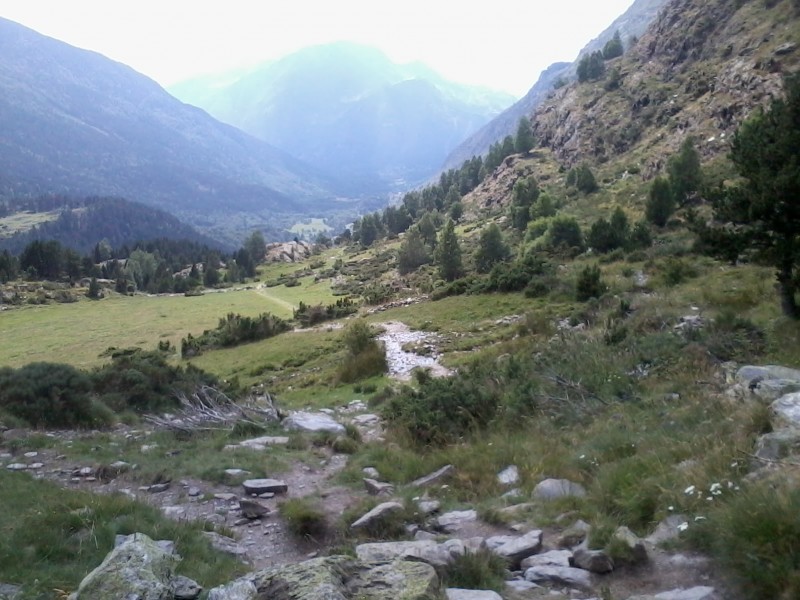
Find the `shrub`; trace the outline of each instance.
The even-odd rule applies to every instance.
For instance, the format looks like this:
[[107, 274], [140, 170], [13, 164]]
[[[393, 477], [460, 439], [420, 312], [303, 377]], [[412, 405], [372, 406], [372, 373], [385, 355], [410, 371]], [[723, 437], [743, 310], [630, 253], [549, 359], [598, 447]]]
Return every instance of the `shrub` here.
[[301, 301], [297, 309], [293, 310], [293, 319], [298, 322], [304, 327], [309, 327], [328, 320], [338, 319], [357, 312], [357, 306], [349, 296], [337, 299], [336, 302], [329, 304], [325, 306], [321, 304], [315, 305], [308, 305]]
[[358, 320], [348, 325], [343, 334], [343, 340], [348, 351], [347, 355], [338, 372], [338, 380], [344, 383], [352, 383], [356, 381], [385, 373], [387, 364], [384, 348], [375, 338], [375, 332], [369, 324], [362, 320]]
[[551, 248], [556, 249], [560, 247], [573, 248], [582, 251], [584, 248], [584, 242], [582, 233], [579, 225], [573, 217], [561, 216], [556, 216], [550, 222], [548, 229], [547, 238], [548, 244]]
[[189, 357], [198, 355], [208, 348], [221, 347], [228, 347], [272, 337], [291, 329], [290, 324], [282, 319], [265, 312], [257, 317], [249, 317], [238, 314], [230, 313], [220, 320], [216, 329], [204, 331], [202, 335], [195, 337], [190, 334], [181, 341], [181, 357]]
[[90, 378], [83, 372], [69, 365], [52, 363], [39, 362], [30, 364], [15, 370], [8, 368], [0, 369], [0, 408], [36, 427], [93, 427], [110, 424], [111, 420], [109, 413], [98, 409], [90, 396], [92, 386]]
[[649, 194], [645, 210], [645, 214], [647, 221], [659, 227], [664, 227], [675, 210], [674, 196], [669, 181], [661, 177], [657, 177], [653, 182]]
[[585, 302], [591, 298], [599, 298], [606, 290], [606, 286], [602, 281], [600, 268], [595, 265], [591, 265], [585, 267], [579, 274], [576, 284], [576, 299], [581, 302]]
[[443, 578], [446, 587], [453, 587], [458, 588], [503, 591], [507, 565], [504, 559], [486, 548], [473, 552], [468, 551], [462, 555], [457, 556], [446, 566]]
[[280, 504], [279, 509], [280, 515], [284, 518], [291, 533], [297, 536], [318, 539], [324, 537], [327, 531], [327, 524], [324, 512], [311, 500], [307, 498], [298, 498], [296, 499], [290, 499]]

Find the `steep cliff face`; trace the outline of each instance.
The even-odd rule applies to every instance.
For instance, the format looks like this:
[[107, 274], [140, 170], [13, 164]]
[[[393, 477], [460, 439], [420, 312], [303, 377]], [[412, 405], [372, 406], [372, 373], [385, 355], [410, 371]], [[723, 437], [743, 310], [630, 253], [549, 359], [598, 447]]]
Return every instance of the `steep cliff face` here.
[[797, 71], [800, 54], [796, 40], [800, 39], [800, 13], [789, 0], [778, 2], [769, 9], [761, 0], [737, 3], [726, 0], [672, 0], [648, 30], [624, 56], [606, 63], [606, 73], [598, 82], [575, 83], [556, 91], [531, 114], [534, 132], [541, 144], [551, 149], [561, 164], [570, 166], [582, 161], [600, 163], [616, 160], [639, 166], [645, 178], [653, 176], [688, 134], [697, 138], [699, 151], [707, 158], [727, 151], [727, 140], [744, 118], [781, 92], [783, 74]]

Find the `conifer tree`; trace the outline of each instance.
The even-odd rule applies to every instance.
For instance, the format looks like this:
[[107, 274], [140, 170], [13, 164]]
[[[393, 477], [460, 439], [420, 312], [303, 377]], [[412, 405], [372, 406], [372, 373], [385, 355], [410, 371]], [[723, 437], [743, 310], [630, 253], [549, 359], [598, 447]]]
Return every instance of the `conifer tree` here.
[[463, 271], [461, 252], [453, 221], [448, 219], [440, 235], [435, 254], [435, 258], [441, 278], [447, 281], [453, 281], [462, 275]]

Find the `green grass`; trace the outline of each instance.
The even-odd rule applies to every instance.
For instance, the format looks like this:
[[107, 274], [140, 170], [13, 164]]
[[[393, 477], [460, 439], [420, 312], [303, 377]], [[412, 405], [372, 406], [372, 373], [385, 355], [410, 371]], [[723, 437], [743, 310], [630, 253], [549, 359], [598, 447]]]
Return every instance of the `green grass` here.
[[16, 233], [26, 232], [36, 226], [46, 222], [57, 220], [60, 215], [60, 211], [52, 211], [41, 213], [21, 212], [0, 218], [0, 238], [6, 237], [10, 237]]
[[233, 559], [214, 550], [202, 534], [202, 523], [179, 523], [163, 517], [158, 509], [131, 500], [121, 495], [97, 495], [76, 491], [65, 490], [51, 483], [33, 479], [26, 475], [7, 472], [3, 469], [0, 473], [0, 539], [0, 571], [4, 583], [22, 584], [25, 598], [54, 598], [54, 590], [74, 591], [83, 577], [100, 563], [113, 546], [115, 535], [142, 532], [154, 539], [167, 539], [175, 541], [178, 553], [183, 557], [176, 571], [194, 579], [207, 588], [230, 580], [246, 571], [246, 567]]

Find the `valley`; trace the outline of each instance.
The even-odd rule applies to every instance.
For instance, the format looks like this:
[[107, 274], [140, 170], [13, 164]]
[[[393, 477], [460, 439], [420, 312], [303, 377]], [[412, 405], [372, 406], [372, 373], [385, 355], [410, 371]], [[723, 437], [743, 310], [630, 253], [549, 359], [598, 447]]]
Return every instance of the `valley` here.
[[[34, 66], [64, 61], [44, 78], [63, 93], [64, 113], [12, 93], [0, 103], [15, 125], [0, 155], [0, 599], [338, 600], [751, 600], [800, 598], [800, 174], [800, 8], [796, 1], [638, 0], [574, 61], [552, 69], [510, 113], [480, 96], [497, 118], [430, 141], [443, 121], [460, 122], [441, 97], [476, 97], [417, 66], [389, 63], [385, 56], [356, 45], [320, 46], [244, 74], [233, 85], [215, 88], [213, 78], [185, 83], [184, 93], [203, 99], [247, 134], [171, 97], [155, 83], [120, 65], [0, 19], [0, 56], [0, 89], [35, 88]], [[288, 68], [311, 58], [324, 66], [310, 82]], [[97, 145], [69, 112], [122, 145]], [[421, 140], [438, 158], [414, 163], [404, 153]], [[280, 109], [260, 123], [259, 92]], [[68, 152], [43, 153], [62, 138], [83, 141]], [[381, 149], [367, 138], [387, 124]], [[430, 99], [429, 112], [417, 112], [417, 93]], [[465, 158], [447, 169], [445, 148]], [[286, 126], [269, 140], [270, 118]], [[34, 120], [45, 133], [28, 143]], [[154, 139], [128, 139], [131, 128]]]

